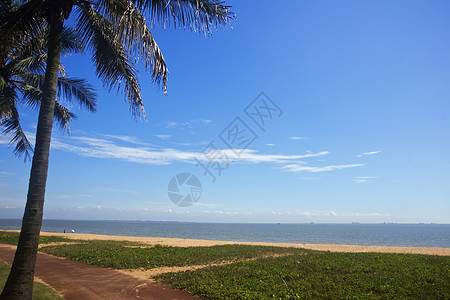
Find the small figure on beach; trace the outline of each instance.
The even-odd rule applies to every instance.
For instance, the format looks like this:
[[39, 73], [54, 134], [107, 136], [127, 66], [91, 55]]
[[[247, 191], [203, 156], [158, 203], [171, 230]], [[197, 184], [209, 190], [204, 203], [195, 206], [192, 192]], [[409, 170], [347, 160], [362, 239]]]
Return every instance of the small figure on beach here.
[[64, 228], [64, 233], [66, 233], [66, 228]]

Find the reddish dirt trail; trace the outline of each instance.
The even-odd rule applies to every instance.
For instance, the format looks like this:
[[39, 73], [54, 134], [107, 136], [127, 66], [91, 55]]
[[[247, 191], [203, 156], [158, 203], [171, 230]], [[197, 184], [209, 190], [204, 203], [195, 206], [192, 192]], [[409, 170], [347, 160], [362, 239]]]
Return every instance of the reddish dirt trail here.
[[[111, 300], [118, 299], [156, 299], [154, 300], [176, 299], [185, 300], [198, 299], [184, 292], [173, 290], [168, 287], [155, 284], [147, 280], [139, 280], [132, 276], [116, 271], [76, 262], [66, 260], [38, 252], [35, 275], [40, 279], [60, 293], [66, 300], [93, 299], [106, 299]], [[0, 259], [11, 265], [15, 252], [15, 247], [10, 245], [0, 244]]]

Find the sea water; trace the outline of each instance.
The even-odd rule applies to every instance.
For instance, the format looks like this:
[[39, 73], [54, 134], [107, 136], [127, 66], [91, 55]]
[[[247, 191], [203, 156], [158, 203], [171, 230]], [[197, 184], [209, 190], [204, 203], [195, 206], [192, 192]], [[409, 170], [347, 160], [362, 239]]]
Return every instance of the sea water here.
[[[399, 246], [430, 247], [437, 247], [450, 248], [450, 224], [310, 224], [269, 224], [205, 223], [170, 222], [134, 221], [90, 221], [68, 220], [44, 220], [42, 230], [48, 232], [70, 232], [109, 235], [149, 237], [160, 237], [233, 241], [260, 242], [287, 243], [339, 244], [358, 245]], [[0, 219], [0, 229], [20, 229], [21, 220], [14, 220]]]

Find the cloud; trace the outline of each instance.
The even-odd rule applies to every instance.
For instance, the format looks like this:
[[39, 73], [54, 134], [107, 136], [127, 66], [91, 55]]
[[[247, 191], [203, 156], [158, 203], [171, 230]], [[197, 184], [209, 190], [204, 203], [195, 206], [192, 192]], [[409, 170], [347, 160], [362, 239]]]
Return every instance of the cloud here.
[[347, 168], [359, 167], [366, 166], [363, 164], [358, 164], [336, 165], [322, 166], [318, 167], [312, 166], [307, 166], [303, 164], [289, 164], [282, 167], [280, 168], [286, 170], [289, 172], [310, 172], [314, 173], [321, 172], [326, 172], [344, 169]]
[[197, 206], [205, 207], [210, 208], [214, 208], [218, 206], [216, 203], [208, 203], [198, 202], [194, 204]]
[[148, 146], [155, 146], [155, 145], [140, 141], [140, 140], [135, 137], [131, 136], [119, 135], [103, 134], [101, 136], [125, 142], [137, 145]]
[[0, 134], [0, 144], [9, 145], [10, 141], [10, 137], [4, 134]]
[[356, 183], [365, 183], [370, 181], [374, 179], [377, 179], [377, 177], [371, 176], [362, 176], [358, 177], [355, 177], [354, 180]]
[[291, 140], [304, 140], [307, 138], [303, 137], [293, 136], [288, 138]]
[[356, 156], [358, 158], [366, 156], [374, 155], [379, 153], [382, 151], [373, 151], [369, 152], [365, 152]]
[[200, 119], [200, 123], [201, 121], [204, 125], [208, 125], [208, 124], [212, 123], [212, 120], [204, 119]]
[[141, 193], [134, 190], [129, 190], [117, 188], [107, 187], [98, 187], [96, 188], [91, 190], [91, 192], [96, 193], [115, 193], [113, 194], [123, 193], [137, 195], [141, 195]]
[[173, 128], [186, 129], [186, 128], [190, 129], [194, 127], [194, 126], [201, 125], [206, 126], [212, 123], [212, 120], [206, 119], [195, 119], [188, 121], [184, 122], [170, 121], [168, 122], [166, 127], [169, 128]]
[[236, 151], [239, 153], [241, 151], [243, 152], [238, 156], [233, 149], [221, 150], [230, 155], [228, 156], [238, 161], [258, 163], [268, 162], [279, 163], [285, 163], [292, 160], [297, 160], [301, 159], [322, 156], [330, 153], [327, 151], [323, 151], [316, 153], [309, 153], [301, 155], [294, 155], [274, 154], [276, 155], [268, 154], [257, 154], [258, 151], [250, 149], [240, 150]]
[[16, 175], [16, 173], [8, 172], [0, 172], [0, 175]]
[[164, 140], [170, 139], [171, 137], [171, 135], [154, 135], [154, 136]]
[[[217, 149], [214, 157], [208, 156], [204, 152], [187, 151], [157, 146], [143, 142], [132, 136], [116, 135], [99, 135], [99, 137], [81, 136], [77, 136], [53, 138], [51, 146], [54, 149], [74, 153], [81, 156], [94, 158], [120, 160], [121, 161], [152, 165], [168, 165], [179, 162], [194, 164], [201, 162], [240, 163], [254, 164], [267, 163], [283, 164], [280, 169], [290, 172], [304, 172], [313, 173], [326, 172], [344, 169], [364, 166], [364, 164], [329, 165], [321, 166], [310, 166], [301, 160], [309, 158], [322, 157], [330, 153], [327, 151], [314, 152], [308, 151], [304, 154], [291, 155], [281, 154], [265, 154], [253, 149]], [[362, 182], [368, 178], [355, 178]]]
[[123, 136], [118, 139], [117, 137], [111, 138], [99, 138], [83, 136], [73, 137], [67, 138], [53, 138], [51, 146], [54, 149], [71, 152], [81, 156], [108, 159], [112, 159], [143, 164], [160, 165], [168, 165], [176, 162], [197, 163], [196, 159], [200, 160], [219, 161], [223, 162], [225, 158], [229, 163], [233, 162], [244, 163], [287, 163], [291, 161], [296, 160], [327, 155], [329, 151], [323, 151], [316, 153], [309, 152], [305, 154], [299, 155], [271, 154], [261, 154], [259, 151], [251, 149], [218, 149], [216, 158], [206, 157], [204, 153], [200, 152], [196, 152], [184, 151], [171, 148], [166, 148], [150, 145], [147, 147], [124, 145], [118, 141], [134, 141]]
[[266, 146], [273, 147], [275, 146], [275, 144], [269, 143], [270, 144], [266, 144]]
[[385, 216], [389, 216], [389, 214], [384, 213], [384, 214], [376, 212], [365, 213], [355, 212], [338, 212], [330, 211], [329, 214], [333, 216], [346, 217], [370, 217]]

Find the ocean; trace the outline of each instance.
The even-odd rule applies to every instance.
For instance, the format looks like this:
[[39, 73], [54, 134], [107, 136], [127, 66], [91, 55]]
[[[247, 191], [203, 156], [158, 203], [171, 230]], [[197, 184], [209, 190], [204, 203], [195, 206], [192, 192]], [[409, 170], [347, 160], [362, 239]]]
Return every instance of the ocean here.
[[[265, 224], [209, 223], [134, 221], [90, 221], [68, 220], [44, 220], [41, 231], [52, 232], [73, 231], [77, 233], [148, 237], [160, 237], [234, 241], [257, 242], [290, 243], [360, 245], [393, 246], [433, 247], [450, 248], [450, 224], [366, 224], [360, 223], [348, 224]], [[0, 229], [11, 230], [20, 229], [21, 220], [0, 219]]]

